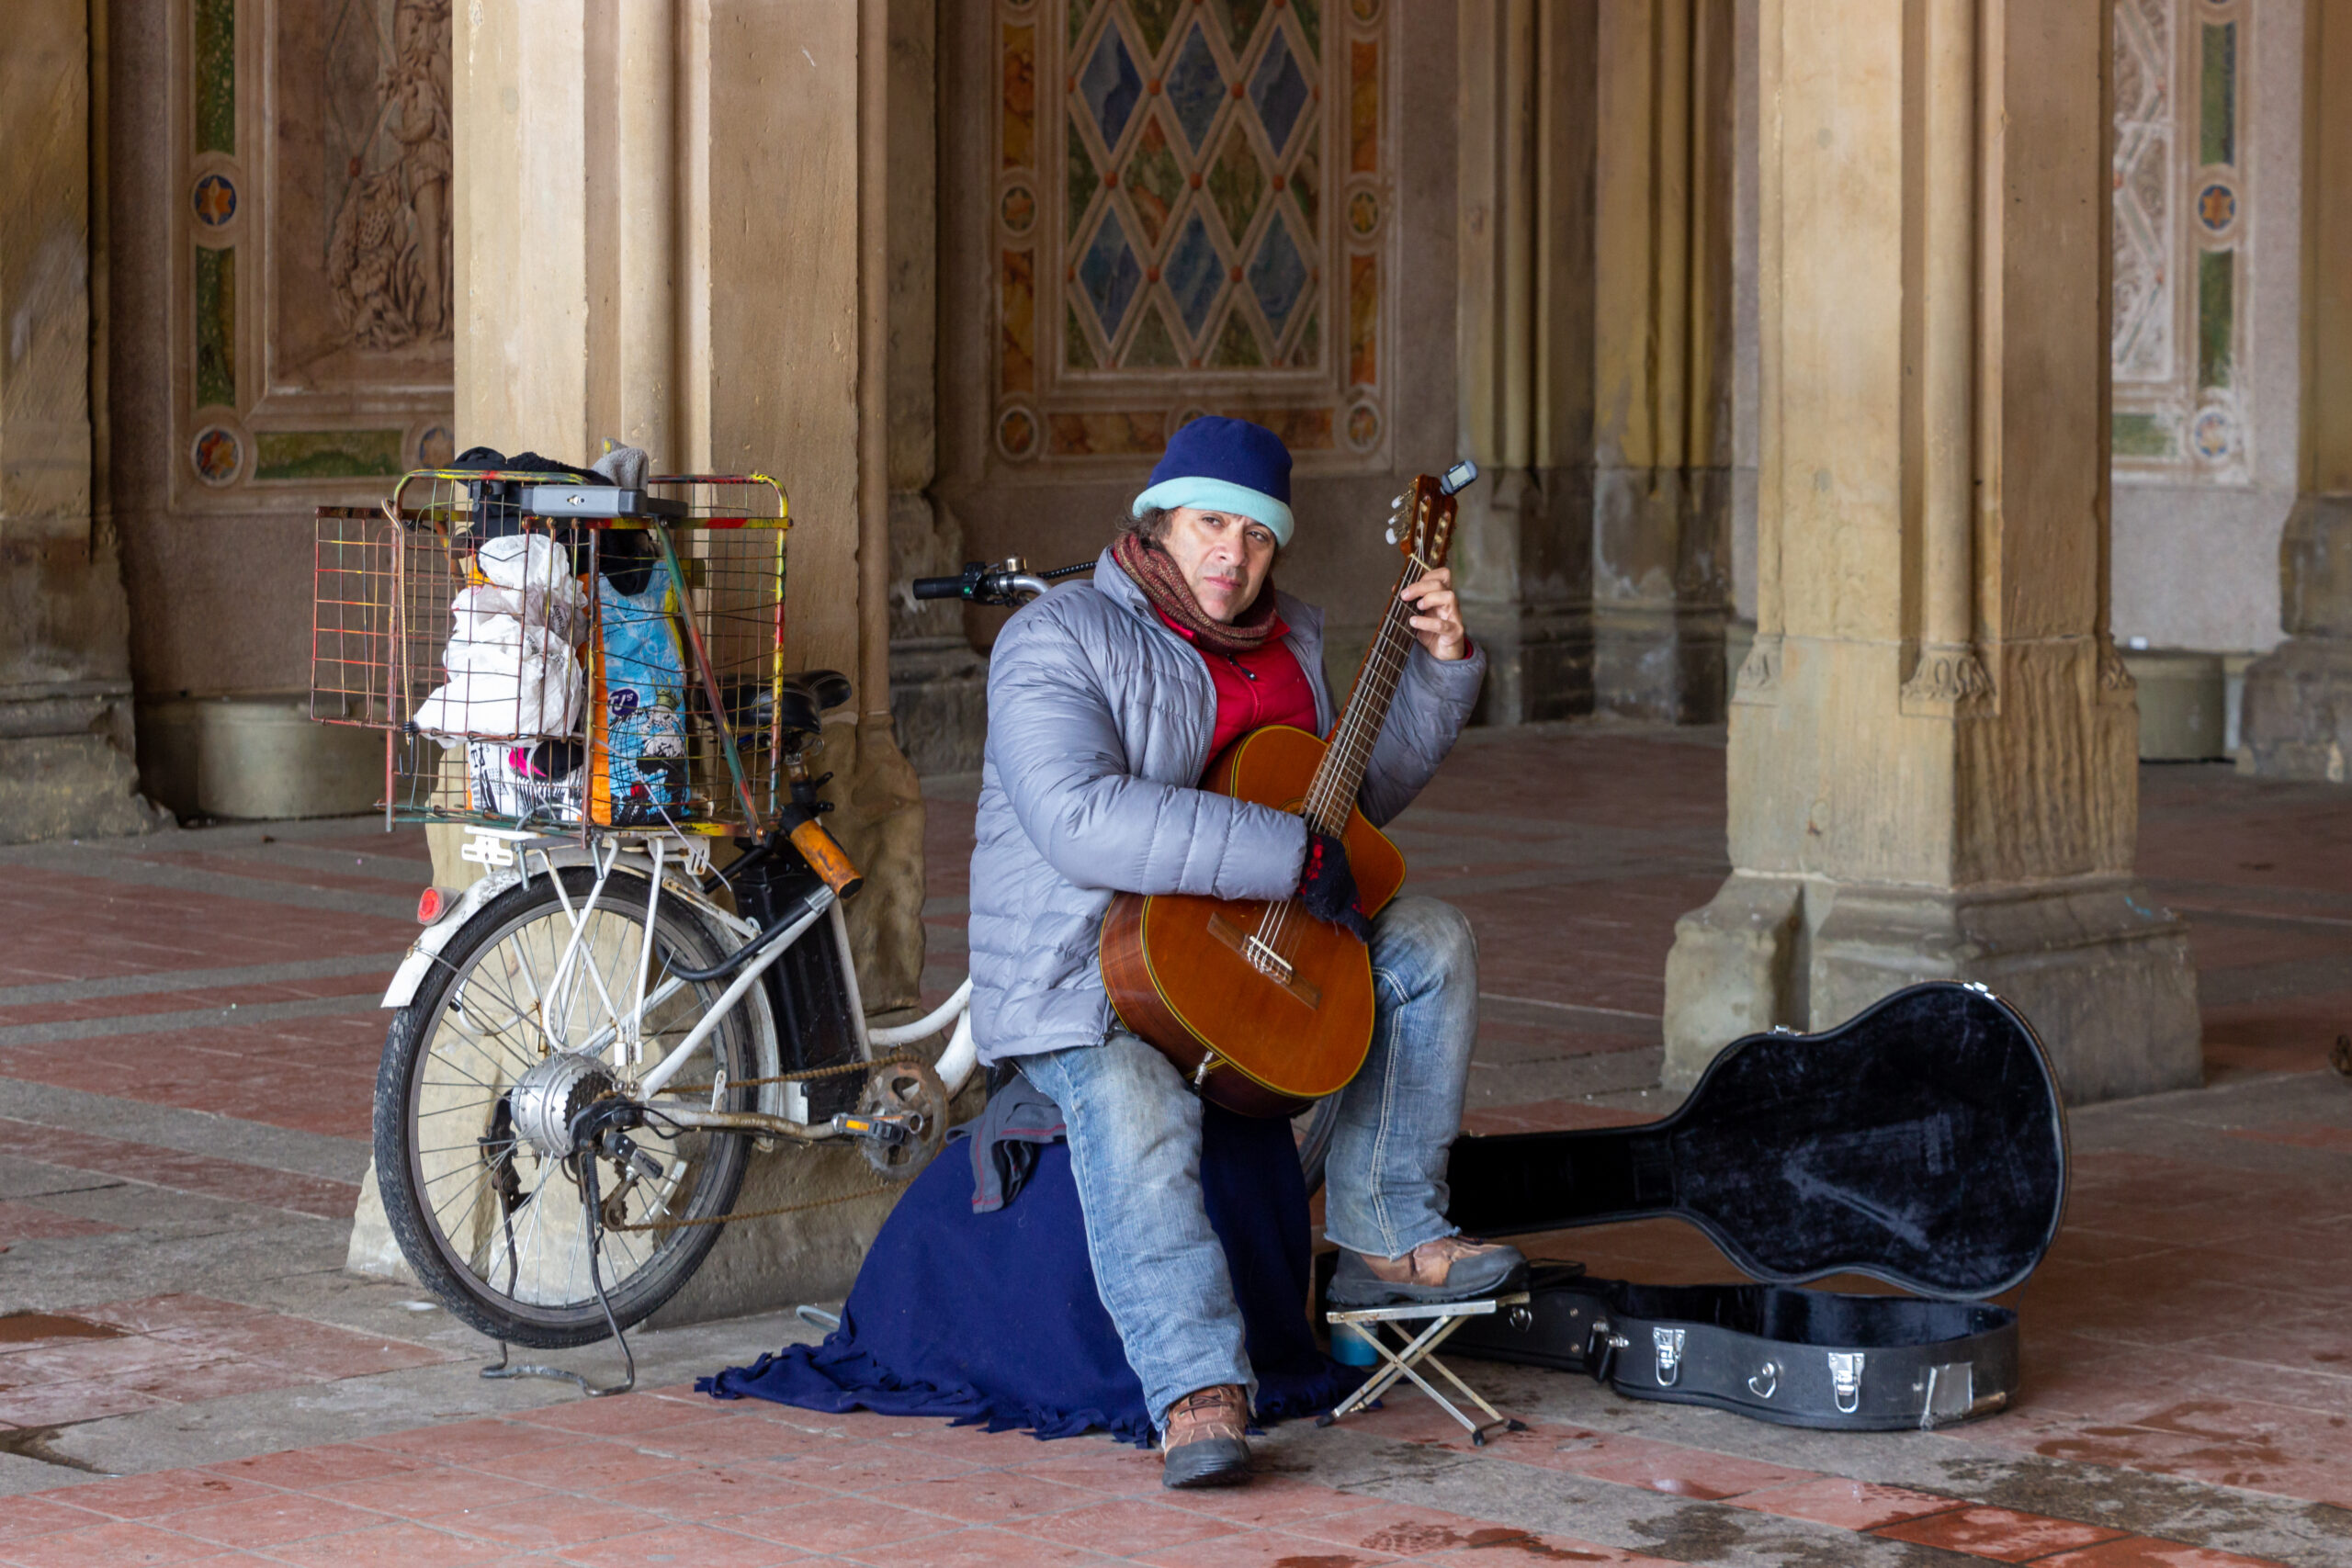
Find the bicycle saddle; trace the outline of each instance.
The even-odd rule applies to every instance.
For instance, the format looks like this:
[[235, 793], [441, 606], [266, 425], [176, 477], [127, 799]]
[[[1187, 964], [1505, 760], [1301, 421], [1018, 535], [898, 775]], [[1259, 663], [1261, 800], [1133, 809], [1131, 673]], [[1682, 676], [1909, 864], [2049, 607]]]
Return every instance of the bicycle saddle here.
[[850, 681], [837, 671], [820, 669], [803, 671], [782, 678], [777, 686], [775, 720], [785, 732], [813, 736], [820, 732], [822, 713], [848, 702], [853, 693]]

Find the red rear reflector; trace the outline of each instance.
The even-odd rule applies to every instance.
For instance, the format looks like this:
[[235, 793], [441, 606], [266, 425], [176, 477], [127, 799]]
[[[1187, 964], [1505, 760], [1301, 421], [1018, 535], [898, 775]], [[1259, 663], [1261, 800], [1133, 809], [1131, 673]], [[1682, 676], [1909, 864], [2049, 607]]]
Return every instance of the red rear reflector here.
[[417, 907], [417, 918], [420, 924], [428, 926], [436, 922], [449, 908], [451, 901], [438, 887], [429, 886], [420, 896]]

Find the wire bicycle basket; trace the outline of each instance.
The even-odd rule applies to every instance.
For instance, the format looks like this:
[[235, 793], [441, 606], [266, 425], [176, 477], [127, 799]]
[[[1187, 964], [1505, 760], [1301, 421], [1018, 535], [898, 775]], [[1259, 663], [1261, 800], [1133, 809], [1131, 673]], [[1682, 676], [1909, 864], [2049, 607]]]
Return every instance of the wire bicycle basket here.
[[786, 795], [786, 736], [773, 719], [783, 701], [787, 502], [782, 485], [763, 475], [665, 475], [628, 490], [556, 472], [426, 469], [405, 474], [381, 509], [319, 507], [316, 516], [311, 717], [386, 732], [383, 809], [389, 821], [458, 823], [589, 836], [608, 829], [757, 837]]

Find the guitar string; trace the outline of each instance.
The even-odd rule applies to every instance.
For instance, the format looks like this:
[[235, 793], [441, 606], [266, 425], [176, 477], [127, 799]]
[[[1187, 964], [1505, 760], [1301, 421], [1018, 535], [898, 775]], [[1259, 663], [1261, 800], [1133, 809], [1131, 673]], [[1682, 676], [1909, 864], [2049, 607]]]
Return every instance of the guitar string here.
[[[1353, 787], [1342, 789], [1341, 781], [1352, 773], [1354, 787], [1359, 787], [1381, 727], [1371, 725], [1366, 716], [1377, 706], [1383, 722], [1410, 651], [1408, 622], [1413, 609], [1400, 597], [1393, 596], [1375, 636], [1362, 680], [1374, 694], [1363, 705], [1351, 702], [1302, 809], [1310, 823], [1327, 822], [1337, 810], [1341, 796], [1354, 794]], [[1261, 920], [1257, 942], [1276, 957], [1295, 898], [1269, 905]], [[1399, 581], [1398, 593], [1426, 574], [1428, 565], [1415, 554]], [[1340, 759], [1336, 766], [1329, 760], [1335, 755]]]
[[[1412, 609], [1399, 597], [1392, 598], [1373, 643], [1362, 679], [1370, 699], [1362, 704], [1351, 702], [1326, 757], [1337, 759], [1319, 771], [1303, 811], [1322, 829], [1336, 816], [1344, 829], [1341, 803], [1359, 785], [1381, 727], [1371, 723], [1368, 716], [1374, 708], [1382, 710], [1382, 719], [1409, 655], [1410, 640], [1406, 634]], [[1275, 942], [1287, 922], [1288, 900], [1261, 919], [1261, 942]], [[1400, 578], [1398, 592], [1427, 573], [1430, 565], [1416, 554]]]
[[[1329, 816], [1330, 803], [1336, 792], [1335, 775], [1346, 771], [1356, 733], [1363, 728], [1362, 714], [1366, 706], [1351, 700], [1311, 784], [1302, 813], [1318, 831]], [[1375, 634], [1360, 682], [1366, 691], [1377, 685], [1379, 663], [1391, 646], [1397, 628], [1400, 600], [1393, 598]], [[1294, 898], [1271, 903], [1261, 916], [1257, 941], [1280, 959], [1279, 942], [1286, 928]]]
[[[1409, 639], [1404, 636], [1412, 609], [1400, 597], [1392, 599], [1368, 653], [1363, 681], [1374, 699], [1363, 705], [1352, 704], [1332, 739], [1330, 750], [1340, 761], [1334, 766], [1318, 770], [1317, 788], [1310, 790], [1309, 811], [1329, 818], [1352, 791], [1341, 787], [1342, 775], [1368, 761], [1370, 749], [1375, 745], [1380, 727], [1370, 723], [1367, 716], [1374, 706], [1384, 706], [1392, 696], [1405, 662], [1409, 657]], [[1415, 556], [1400, 577], [1398, 593], [1427, 573], [1427, 564]]]
[[[1322, 831], [1335, 816], [1343, 830], [1346, 818], [1340, 810], [1340, 801], [1354, 790], [1344, 786], [1351, 774], [1357, 787], [1379, 731], [1365, 716], [1374, 707], [1384, 707], [1393, 698], [1396, 679], [1409, 653], [1403, 624], [1409, 615], [1400, 600], [1393, 602], [1375, 637], [1363, 679], [1368, 699], [1362, 704], [1351, 703], [1348, 716], [1327, 755], [1327, 766], [1318, 770], [1317, 787], [1312, 786], [1303, 812]], [[1279, 948], [1295, 899], [1270, 906], [1261, 920], [1260, 942], [1278, 959], [1283, 956]], [[1409, 572], [1404, 582], [1417, 581], [1420, 573]]]
[[[1406, 662], [1409, 660], [1410, 641], [1404, 624], [1412, 612], [1399, 600], [1394, 612], [1385, 618], [1372, 653], [1365, 679], [1373, 692], [1373, 700], [1363, 705], [1345, 734], [1333, 738], [1341, 761], [1332, 771], [1316, 807], [1327, 817], [1338, 814], [1353, 790], [1342, 787], [1346, 773], [1356, 773], [1355, 784], [1361, 784], [1361, 772], [1376, 744], [1381, 727], [1370, 723], [1367, 716], [1374, 706], [1384, 709], [1393, 696]], [[1424, 572], [1408, 571], [1399, 590], [1418, 580]]]

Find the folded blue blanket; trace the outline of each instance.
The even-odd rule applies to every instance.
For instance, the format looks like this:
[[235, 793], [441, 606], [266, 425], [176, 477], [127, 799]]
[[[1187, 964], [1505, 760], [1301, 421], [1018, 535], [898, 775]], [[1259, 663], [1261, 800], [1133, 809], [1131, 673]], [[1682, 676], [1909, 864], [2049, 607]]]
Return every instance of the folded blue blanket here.
[[[890, 1416], [928, 1416], [1058, 1438], [1099, 1428], [1142, 1446], [1155, 1439], [1140, 1386], [1095, 1289], [1066, 1144], [1043, 1145], [1019, 1198], [994, 1213], [975, 1213], [973, 1161], [953, 1156], [934, 1160], [909, 1187], [868, 1253], [836, 1331], [819, 1346], [793, 1346], [698, 1382], [697, 1389], [723, 1398], [752, 1396], [832, 1414], [860, 1407]], [[1306, 1312], [1311, 1264], [1307, 1199], [1288, 1122], [1238, 1117], [1211, 1107], [1204, 1113], [1202, 1179], [1206, 1212], [1226, 1249], [1260, 1389], [1256, 1415], [1264, 1422], [1328, 1411], [1363, 1374], [1326, 1359], [1315, 1343]]]

